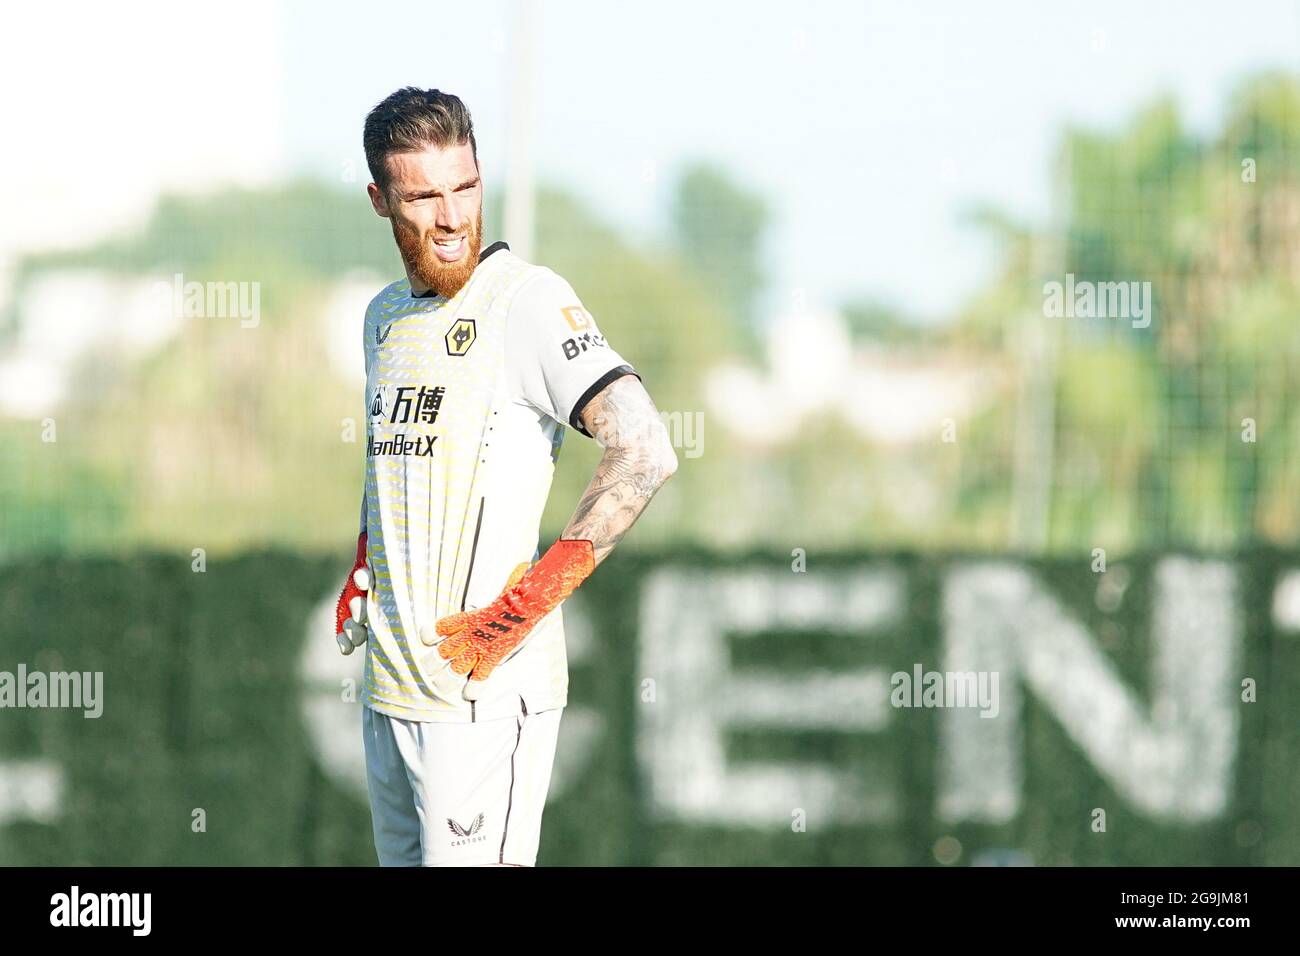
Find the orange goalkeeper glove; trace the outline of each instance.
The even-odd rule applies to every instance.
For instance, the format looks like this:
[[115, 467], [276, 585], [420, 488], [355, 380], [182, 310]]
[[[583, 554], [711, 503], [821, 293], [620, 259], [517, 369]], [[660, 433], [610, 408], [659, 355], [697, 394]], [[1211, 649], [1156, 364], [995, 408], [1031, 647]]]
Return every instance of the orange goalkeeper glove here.
[[595, 567], [593, 542], [587, 540], [559, 539], [534, 566], [513, 582], [489, 605], [481, 609], [453, 614], [436, 621], [436, 634], [444, 639], [437, 646], [441, 657], [451, 662], [451, 670], [458, 675], [470, 675], [462, 696], [468, 700], [476, 700], [483, 683], [499, 664], [520, 644], [541, 618], [554, 609], [590, 575]]
[[367, 563], [367, 532], [362, 532], [359, 537], [354, 565], [339, 596], [336, 608], [336, 639], [343, 654], [348, 655], [367, 642], [368, 636], [366, 625], [366, 598], [371, 585], [371, 573]]

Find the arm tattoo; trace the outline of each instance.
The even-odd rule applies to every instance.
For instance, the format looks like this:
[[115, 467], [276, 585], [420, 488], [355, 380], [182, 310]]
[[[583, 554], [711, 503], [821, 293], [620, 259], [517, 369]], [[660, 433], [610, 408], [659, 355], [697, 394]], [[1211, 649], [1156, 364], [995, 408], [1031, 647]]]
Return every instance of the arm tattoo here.
[[652, 400], [639, 380], [633, 375], [624, 375], [610, 383], [587, 404], [580, 416], [586, 429], [604, 448], [604, 453], [592, 479], [561, 537], [567, 539], [587, 539], [592, 541], [597, 565], [609, 553], [637, 519], [657, 491], [675, 471], [677, 462], [666, 429]]

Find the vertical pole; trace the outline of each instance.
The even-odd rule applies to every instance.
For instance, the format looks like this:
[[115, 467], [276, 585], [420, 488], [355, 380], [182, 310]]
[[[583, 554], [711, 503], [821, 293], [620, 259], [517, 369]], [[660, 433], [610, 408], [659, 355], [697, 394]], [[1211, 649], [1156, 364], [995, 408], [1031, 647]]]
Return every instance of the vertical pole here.
[[[1059, 352], [1065, 319], [1045, 316], [1039, 287], [1032, 299], [1038, 306], [1021, 317], [1019, 335], [1008, 338], [1018, 342], [1021, 367], [1014, 454], [1009, 545], [1016, 551], [1041, 554], [1050, 543], [1050, 522], [1054, 473], [1056, 396]], [[1064, 283], [1065, 275], [1071, 168], [1070, 143], [1067, 135], [1057, 169], [1048, 239], [1035, 245], [1031, 257], [1031, 272], [1041, 284], [1045, 277]]]
[[508, 151], [504, 220], [505, 239], [517, 255], [531, 262], [535, 243], [534, 208], [535, 202], [531, 142], [533, 82], [532, 53], [535, 16], [533, 0], [516, 0], [516, 13], [512, 46], [512, 78], [510, 90]]

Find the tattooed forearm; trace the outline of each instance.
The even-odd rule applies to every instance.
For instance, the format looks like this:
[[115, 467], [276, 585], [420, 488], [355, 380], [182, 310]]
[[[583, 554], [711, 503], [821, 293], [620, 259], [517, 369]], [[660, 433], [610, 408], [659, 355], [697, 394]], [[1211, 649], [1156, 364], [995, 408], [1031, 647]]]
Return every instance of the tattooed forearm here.
[[587, 539], [592, 541], [597, 565], [609, 553], [637, 519], [656, 492], [676, 470], [677, 461], [665, 428], [649, 395], [635, 376], [624, 375], [613, 382], [588, 403], [581, 416], [586, 429], [605, 449], [603, 458], [561, 537], [568, 539]]

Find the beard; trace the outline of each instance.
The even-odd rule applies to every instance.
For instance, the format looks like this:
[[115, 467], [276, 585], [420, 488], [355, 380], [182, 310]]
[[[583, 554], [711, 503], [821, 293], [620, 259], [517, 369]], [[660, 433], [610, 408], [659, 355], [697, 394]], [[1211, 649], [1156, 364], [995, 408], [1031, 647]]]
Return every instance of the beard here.
[[[482, 210], [480, 205], [475, 222], [467, 224], [460, 232], [443, 232], [435, 230], [422, 234], [395, 219], [390, 220], [395, 240], [411, 280], [425, 286], [435, 295], [450, 299], [455, 296], [468, 281], [477, 265], [481, 249]], [[434, 240], [454, 238], [458, 235], [466, 235], [466, 253], [457, 261], [448, 263], [439, 259], [434, 250]]]

